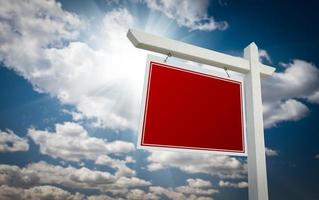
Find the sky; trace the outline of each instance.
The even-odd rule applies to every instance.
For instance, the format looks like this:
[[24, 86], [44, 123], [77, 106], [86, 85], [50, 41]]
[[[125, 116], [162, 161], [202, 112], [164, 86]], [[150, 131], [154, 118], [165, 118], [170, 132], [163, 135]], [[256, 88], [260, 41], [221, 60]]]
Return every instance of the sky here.
[[80, 0], [76, 1], [34, 0], [1, 0], [0, 6], [0, 199], [74, 199], [79, 200], [122, 199], [185, 199], [248, 200], [247, 161], [245, 157], [196, 153], [141, 150], [136, 148], [137, 134], [146, 56], [149, 52], [135, 48], [125, 36], [129, 28], [134, 28], [150, 33], [236, 56], [243, 56], [243, 49], [254, 41], [259, 48], [259, 58], [262, 63], [275, 67], [276, 71], [272, 76], [262, 80], [263, 108], [269, 199], [319, 200], [319, 147], [318, 143], [319, 117], [319, 37], [317, 1], [302, 1], [226, 0], [178, 0], [174, 1], [160, 0]]

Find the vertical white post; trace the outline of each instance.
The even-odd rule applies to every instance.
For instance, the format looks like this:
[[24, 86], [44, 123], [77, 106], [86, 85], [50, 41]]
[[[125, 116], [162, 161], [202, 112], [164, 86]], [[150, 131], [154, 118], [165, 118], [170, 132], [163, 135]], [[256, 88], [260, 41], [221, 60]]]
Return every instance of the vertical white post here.
[[252, 43], [244, 49], [244, 56], [250, 63], [250, 70], [245, 76], [245, 88], [246, 106], [247, 114], [246, 112], [247, 126], [247, 139], [248, 167], [249, 200], [268, 200], [268, 195], [267, 176], [266, 167], [265, 146], [264, 142], [263, 119], [263, 111], [261, 93], [260, 73], [259, 60], [258, 49], [255, 43]]

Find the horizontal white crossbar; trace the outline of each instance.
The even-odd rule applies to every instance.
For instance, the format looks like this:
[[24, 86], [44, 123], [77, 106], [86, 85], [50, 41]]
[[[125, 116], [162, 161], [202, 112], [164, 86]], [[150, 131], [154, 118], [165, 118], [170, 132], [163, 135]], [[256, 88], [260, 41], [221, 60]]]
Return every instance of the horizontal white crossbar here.
[[[169, 52], [172, 56], [204, 64], [210, 65], [221, 68], [226, 68], [230, 70], [242, 73], [246, 73], [250, 71], [250, 66], [249, 61], [243, 58], [229, 55], [203, 48], [193, 45], [185, 43], [170, 39], [157, 36], [133, 29], [129, 29], [127, 36], [134, 46], [138, 48], [148, 50], [159, 53], [166, 54], [166, 56]], [[275, 70], [275, 68], [259, 63], [260, 70], [261, 76], [267, 76], [271, 75]]]

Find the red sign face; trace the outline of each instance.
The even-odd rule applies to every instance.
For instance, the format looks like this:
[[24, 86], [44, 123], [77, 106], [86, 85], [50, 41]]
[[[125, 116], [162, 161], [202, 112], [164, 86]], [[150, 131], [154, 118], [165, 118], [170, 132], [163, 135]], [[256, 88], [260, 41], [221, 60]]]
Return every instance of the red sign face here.
[[156, 61], [150, 61], [147, 70], [144, 97], [143, 111], [141, 117], [139, 147], [158, 147], [201, 150], [245, 154], [244, 120], [243, 111], [242, 88], [242, 81], [237, 81], [219, 77], [198, 71], [194, 71], [178, 66], [174, 66]]

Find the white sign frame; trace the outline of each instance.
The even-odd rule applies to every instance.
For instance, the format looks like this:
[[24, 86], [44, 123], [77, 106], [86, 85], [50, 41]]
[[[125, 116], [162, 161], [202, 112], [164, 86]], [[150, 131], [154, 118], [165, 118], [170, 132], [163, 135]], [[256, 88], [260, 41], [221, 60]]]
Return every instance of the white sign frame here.
[[[247, 156], [247, 147], [246, 124], [245, 102], [244, 89], [245, 91], [244, 84], [244, 78], [239, 76], [234, 76], [228, 77], [226, 72], [222, 73], [218, 71], [209, 69], [199, 65], [195, 66], [173, 59], [168, 59], [164, 62], [165, 58], [152, 55], [147, 55], [143, 89], [141, 106], [140, 113], [140, 119], [138, 131], [137, 149], [156, 150], [166, 150], [179, 152], [202, 153], [212, 153], [218, 155], [241, 156]], [[149, 78], [150, 65], [151, 61], [165, 65], [170, 65], [178, 68], [183, 69], [190, 71], [208, 75], [225, 80], [240, 82], [241, 92], [241, 103], [243, 136], [244, 152], [231, 151], [221, 150], [223, 149], [217, 150], [218, 149], [213, 150], [195, 149], [179, 147], [165, 146], [156, 146], [154, 143], [154, 146], [144, 146], [140, 143], [142, 143], [142, 135], [144, 126], [144, 119], [146, 103]]]

